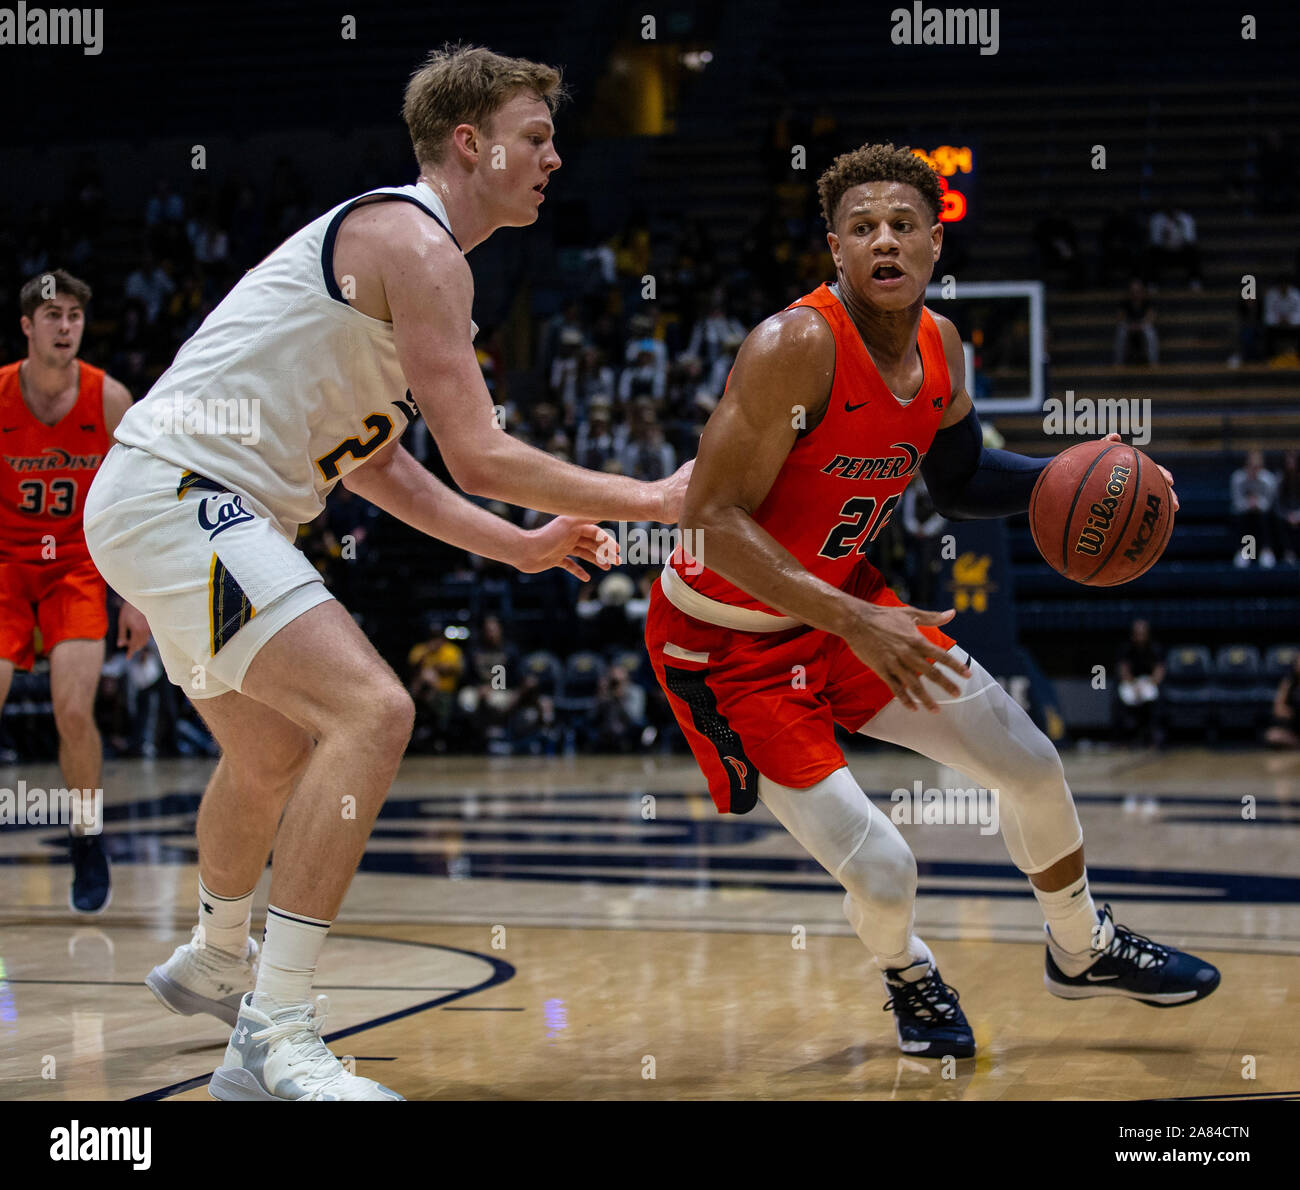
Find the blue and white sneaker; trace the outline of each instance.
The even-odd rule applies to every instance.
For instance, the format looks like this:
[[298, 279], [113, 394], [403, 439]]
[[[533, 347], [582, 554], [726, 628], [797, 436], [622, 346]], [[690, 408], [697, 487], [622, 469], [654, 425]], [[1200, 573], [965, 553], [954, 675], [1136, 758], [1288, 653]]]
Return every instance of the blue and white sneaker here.
[[252, 992], [244, 996], [222, 1066], [213, 1073], [208, 1088], [212, 1098], [229, 1101], [402, 1101], [402, 1096], [377, 1082], [354, 1074], [325, 1045], [320, 1035], [324, 1023], [323, 996], [317, 996], [316, 1002], [272, 1007], [269, 1015], [252, 1006]]
[[[959, 1005], [959, 994], [943, 982], [937, 966], [924, 958], [906, 968], [887, 968], [882, 973], [886, 988], [892, 995], [882, 1008], [894, 1011], [899, 1049], [912, 1057], [936, 1058], [970, 1058], [976, 1053], [973, 1033]], [[903, 973], [912, 971], [920, 965], [928, 969], [919, 979], [908, 980]]]
[[1092, 950], [1083, 955], [1063, 951], [1052, 938], [1049, 929], [1044, 981], [1049, 992], [1065, 999], [1081, 999], [1102, 996], [1124, 996], [1155, 1007], [1172, 1007], [1198, 1000], [1210, 995], [1219, 985], [1220, 973], [1213, 965], [1193, 955], [1159, 944], [1114, 922], [1111, 906], [1107, 904], [1098, 914], [1099, 924], [1109, 920], [1114, 930], [1114, 938], [1104, 950]]

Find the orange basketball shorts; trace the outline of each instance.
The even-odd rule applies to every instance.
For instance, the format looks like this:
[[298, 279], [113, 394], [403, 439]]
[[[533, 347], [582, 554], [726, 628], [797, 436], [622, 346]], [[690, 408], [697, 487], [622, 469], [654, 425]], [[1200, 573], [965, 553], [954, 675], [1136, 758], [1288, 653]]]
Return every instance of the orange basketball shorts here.
[[18, 669], [30, 669], [35, 661], [34, 629], [39, 628], [45, 655], [63, 641], [71, 639], [100, 640], [107, 634], [106, 584], [89, 557], [67, 562], [27, 563], [0, 563], [0, 659], [10, 660]]
[[[781, 785], [799, 789], [813, 785], [846, 763], [833, 731], [836, 723], [854, 733], [894, 698], [886, 683], [853, 653], [841, 637], [803, 625], [778, 632], [746, 632], [710, 624], [683, 613], [664, 596], [661, 578], [653, 586], [646, 624], [646, 642], [653, 669], [707, 782], [715, 805], [721, 813], [746, 813], [756, 805], [759, 773]], [[886, 606], [902, 605], [877, 572], [864, 567], [863, 591], [852, 591], [866, 601]], [[926, 627], [921, 633], [945, 650], [955, 642], [939, 629]]]

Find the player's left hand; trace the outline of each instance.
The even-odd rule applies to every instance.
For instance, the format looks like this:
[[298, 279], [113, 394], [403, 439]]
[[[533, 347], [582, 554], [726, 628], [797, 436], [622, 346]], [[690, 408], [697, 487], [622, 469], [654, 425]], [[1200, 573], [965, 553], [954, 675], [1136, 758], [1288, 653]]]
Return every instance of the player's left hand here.
[[534, 530], [526, 531], [529, 547], [524, 557], [515, 562], [516, 568], [525, 573], [535, 573], [554, 567], [561, 567], [585, 583], [590, 580], [589, 573], [577, 560], [587, 561], [606, 571], [621, 560], [616, 539], [598, 525], [584, 521], [580, 518], [559, 516]]
[[138, 609], [124, 601], [119, 614], [117, 647], [126, 647], [128, 661], [149, 642], [151, 634], [146, 618]]
[[[1157, 464], [1158, 468], [1161, 472], [1169, 486], [1170, 492], [1173, 499], [1173, 507], [1176, 512], [1179, 507], [1179, 501], [1176, 493], [1174, 489], [1174, 482], [1172, 474], [1165, 468]], [[1122, 437], [1117, 433], [1111, 433], [1101, 440], [1108, 442], [1122, 443]]]
[[682, 464], [672, 475], [653, 483], [653, 487], [657, 490], [660, 507], [658, 513], [653, 519], [665, 524], [675, 524], [679, 521], [695, 460], [691, 459]]

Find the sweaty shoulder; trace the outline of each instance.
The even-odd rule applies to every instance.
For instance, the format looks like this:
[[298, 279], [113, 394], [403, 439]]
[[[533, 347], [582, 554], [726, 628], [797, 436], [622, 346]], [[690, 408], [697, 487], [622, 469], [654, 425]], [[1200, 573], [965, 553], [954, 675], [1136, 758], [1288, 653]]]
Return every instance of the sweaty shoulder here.
[[392, 318], [387, 290], [395, 285], [410, 284], [418, 278], [426, 281], [432, 276], [453, 289], [472, 288], [472, 275], [465, 258], [448, 233], [421, 208], [407, 201], [371, 201], [348, 213], [340, 225], [334, 248], [335, 279], [345, 291], [344, 278], [351, 276], [356, 297], [348, 302], [363, 313], [390, 322]]
[[824, 317], [809, 307], [793, 307], [770, 316], [751, 331], [737, 356], [733, 382], [762, 389], [809, 408], [826, 404], [834, 377], [836, 348], [833, 332]]

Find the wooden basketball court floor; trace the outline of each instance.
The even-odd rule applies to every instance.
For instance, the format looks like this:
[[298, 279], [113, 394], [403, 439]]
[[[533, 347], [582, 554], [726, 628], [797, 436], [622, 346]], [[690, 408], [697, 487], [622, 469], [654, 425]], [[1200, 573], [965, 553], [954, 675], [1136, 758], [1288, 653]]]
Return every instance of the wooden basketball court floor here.
[[[902, 826], [921, 864], [918, 924], [961, 997], [980, 1046], [977, 1059], [944, 1065], [900, 1056], [880, 983], [841, 912], [842, 893], [761, 806], [747, 817], [718, 817], [689, 758], [407, 759], [323, 955], [317, 988], [330, 998], [325, 1035], [337, 1052], [411, 1099], [623, 1099], [744, 1098], [988, 1099], [1285, 1097], [1300, 1090], [1300, 756], [1193, 750], [1067, 753], [1066, 766], [1085, 828], [1093, 891], [1129, 927], [1206, 955], [1223, 969], [1222, 987], [1202, 1004], [1161, 1011], [1123, 1000], [1060, 1001], [1044, 991], [1041, 916], [1024, 880], [1010, 865], [1000, 838], [970, 826]], [[196, 917], [195, 810], [211, 761], [127, 761], [106, 765], [107, 841], [114, 864], [114, 900], [102, 916], [76, 917], [67, 907], [69, 871], [57, 828], [0, 829], [0, 1099], [205, 1099], [207, 1076], [220, 1062], [228, 1031], [216, 1019], [168, 1014], [140, 981], [188, 935]], [[891, 789], [970, 784], [912, 755], [892, 750], [852, 755], [853, 772], [887, 813]], [[60, 784], [54, 767], [0, 768], [0, 786]], [[259, 937], [269, 878], [264, 877], [253, 916]]]

